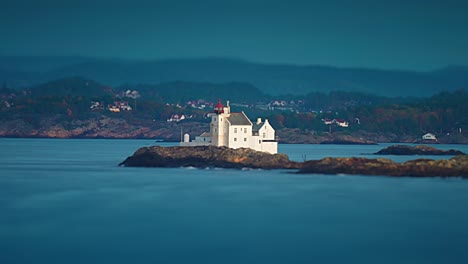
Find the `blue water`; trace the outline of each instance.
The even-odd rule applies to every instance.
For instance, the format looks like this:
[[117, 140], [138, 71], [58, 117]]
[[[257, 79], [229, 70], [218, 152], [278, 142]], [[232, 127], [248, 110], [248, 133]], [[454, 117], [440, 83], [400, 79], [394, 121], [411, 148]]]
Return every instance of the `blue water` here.
[[[297, 175], [279, 171], [175, 168], [123, 168], [116, 165], [140, 147], [157, 144], [148, 140], [98, 140], [0, 139], [0, 263], [282, 263], [468, 263], [468, 180], [429, 178], [425, 179], [355, 176]], [[315, 159], [327, 156], [355, 156], [376, 151], [386, 146], [280, 145], [279, 150], [296, 160]], [[437, 145], [441, 148], [455, 148], [467, 152], [467, 145]], [[389, 157], [401, 161], [416, 157]]]

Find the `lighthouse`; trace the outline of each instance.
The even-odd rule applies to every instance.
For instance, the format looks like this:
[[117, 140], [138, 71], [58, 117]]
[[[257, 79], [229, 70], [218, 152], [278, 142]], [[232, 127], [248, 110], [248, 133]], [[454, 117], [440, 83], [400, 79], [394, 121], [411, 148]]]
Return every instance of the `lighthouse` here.
[[224, 136], [228, 134], [227, 118], [231, 115], [230, 114], [229, 100], [226, 107], [222, 104], [220, 99], [218, 99], [218, 103], [214, 106], [212, 117], [211, 115], [210, 132], [212, 145], [217, 146], [227, 146], [226, 137]]
[[260, 118], [253, 124], [244, 112], [231, 112], [229, 102], [228, 100], [225, 107], [219, 99], [218, 102], [214, 107], [212, 113], [210, 113], [211, 118], [210, 127], [210, 132], [197, 136], [194, 141], [188, 142], [181, 142], [182, 146], [210, 145], [219, 147], [223, 146], [231, 148], [249, 148], [259, 151], [271, 153], [277, 153], [277, 145], [278, 143], [275, 136], [275, 131], [266, 118], [264, 121]]

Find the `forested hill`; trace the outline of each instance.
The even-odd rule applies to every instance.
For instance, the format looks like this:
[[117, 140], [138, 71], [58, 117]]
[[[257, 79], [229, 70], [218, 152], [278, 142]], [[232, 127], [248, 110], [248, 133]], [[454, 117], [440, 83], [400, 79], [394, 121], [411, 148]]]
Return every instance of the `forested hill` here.
[[231, 100], [236, 102], [253, 103], [264, 100], [268, 100], [271, 96], [267, 95], [251, 84], [238, 82], [222, 83], [192, 82], [183, 82], [179, 81], [177, 82], [162, 83], [157, 85], [125, 85], [119, 88], [124, 90], [129, 89], [137, 89], [141, 94], [159, 101], [174, 103], [184, 103], [188, 101], [201, 99], [212, 102], [216, 102], [218, 99]]
[[[233, 111], [244, 111], [251, 117], [268, 118], [284, 142], [296, 143], [313, 142], [317, 143], [332, 135], [349, 135], [381, 142], [412, 142], [420, 138], [422, 134], [429, 132], [434, 133], [444, 143], [468, 142], [467, 130], [468, 122], [468, 96], [465, 90], [445, 92], [426, 98], [405, 98], [387, 97], [351, 92], [310, 93], [306, 95], [283, 95], [279, 96], [265, 94], [256, 87], [246, 83], [227, 83], [221, 84], [211, 83], [173, 82], [154, 85], [140, 85], [108, 86], [92, 80], [74, 77], [49, 82], [21, 90], [11, 89], [4, 85], [0, 89], [0, 136], [28, 137], [32, 136], [51, 137], [157, 137], [176, 141], [180, 136], [174, 126], [179, 124], [191, 130], [191, 134], [196, 135], [206, 129], [207, 121], [206, 114], [210, 112], [217, 99], [230, 100]], [[184, 120], [172, 121], [175, 115], [180, 116], [184, 115]], [[336, 120], [331, 127], [325, 124], [325, 120]], [[344, 127], [338, 126], [336, 122], [347, 123]]]
[[428, 97], [444, 90], [451, 91], [468, 87], [468, 67], [450, 67], [434, 71], [424, 72], [352, 68], [341, 68], [315, 65], [307, 66], [254, 63], [240, 60], [219, 58], [199, 59], [184, 59], [141, 61], [133, 61], [110, 59], [76, 58], [36, 57], [32, 58], [22, 57], [0, 57], [0, 82], [4, 82], [11, 87], [25, 87], [52, 80], [74, 76], [81, 76], [114, 86], [144, 84], [156, 84], [179, 81], [186, 82], [198, 82], [221, 83], [238, 82], [249, 83], [257, 87], [264, 93], [273, 95], [286, 94], [305, 94], [313, 92], [345, 91], [369, 93], [386, 96], [411, 96]]

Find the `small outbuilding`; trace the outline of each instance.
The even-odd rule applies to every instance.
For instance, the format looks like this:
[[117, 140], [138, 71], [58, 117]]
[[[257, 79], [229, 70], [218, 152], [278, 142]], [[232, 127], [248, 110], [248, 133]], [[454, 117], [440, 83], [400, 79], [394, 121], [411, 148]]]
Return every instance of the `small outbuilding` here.
[[434, 134], [431, 133], [427, 133], [423, 135], [422, 138], [424, 140], [429, 140], [433, 141], [437, 140]]

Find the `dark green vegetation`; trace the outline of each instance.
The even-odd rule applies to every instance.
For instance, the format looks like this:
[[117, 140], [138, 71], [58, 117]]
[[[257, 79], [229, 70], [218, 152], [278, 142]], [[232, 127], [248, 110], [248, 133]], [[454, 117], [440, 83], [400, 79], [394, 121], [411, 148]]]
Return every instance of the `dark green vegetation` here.
[[[441, 143], [467, 143], [465, 132], [468, 122], [468, 96], [466, 91], [442, 92], [430, 97], [417, 98], [405, 97], [387, 97], [355, 92], [310, 93], [302, 96], [294, 95], [272, 96], [250, 84], [237, 82], [224, 83], [172, 82], [155, 85], [125, 85], [117, 87], [110, 87], [91, 80], [76, 77], [58, 80], [19, 90], [10, 88], [5, 83], [0, 90], [1, 101], [0, 106], [0, 136], [89, 137], [140, 137], [145, 138], [160, 137], [167, 140], [179, 140], [179, 126], [183, 125], [185, 131], [195, 135], [208, 129], [209, 120], [205, 115], [212, 110], [210, 103], [216, 103], [217, 99], [230, 100], [233, 111], [244, 111], [254, 120], [258, 117], [267, 118], [276, 129], [281, 142], [300, 143], [318, 143], [326, 141], [344, 142], [348, 141], [355, 142], [357, 138], [379, 142], [416, 142], [427, 132], [435, 134]], [[107, 110], [115, 101], [125, 101], [133, 110], [116, 113]], [[190, 117], [179, 123], [165, 121], [175, 114], [183, 114]], [[348, 127], [341, 127], [336, 123], [324, 125], [324, 119], [348, 121]], [[91, 109], [92, 102], [100, 102], [101, 108]], [[124, 94], [127, 90], [138, 91], [138, 95]], [[187, 105], [187, 101], [197, 102], [196, 107]]]
[[[413, 141], [420, 138], [425, 133], [430, 132], [440, 137], [450, 138], [457, 142], [464, 134], [463, 130], [468, 124], [468, 100], [468, 94], [464, 89], [452, 93], [444, 92], [428, 98], [414, 99], [393, 99], [369, 96], [369, 100], [363, 100], [359, 94], [341, 93], [333, 93], [321, 96], [316, 94], [316, 98], [322, 98], [322, 102], [329, 101], [329, 105], [336, 105], [321, 111], [296, 113], [286, 112], [272, 114], [270, 118], [272, 124], [278, 128], [298, 128], [304, 131], [326, 131], [322, 119], [326, 118], [330, 119], [339, 118], [345, 119], [350, 123], [348, 128], [342, 128], [332, 124], [331, 130], [347, 133], [358, 133], [363, 136], [367, 135], [360, 132], [376, 133], [387, 138], [391, 142], [406, 141]], [[377, 138], [371, 138], [375, 141], [382, 141]]]
[[240, 102], [252, 104], [255, 103], [255, 98], [270, 98], [257, 88], [250, 84], [246, 83], [233, 82], [217, 84], [213, 83], [187, 82], [172, 82], [156, 85], [138, 85], [134, 86], [126, 85], [119, 87], [124, 90], [131, 89], [136, 89], [147, 98], [163, 103], [180, 104], [184, 104], [188, 101], [203, 99], [209, 102], [217, 102], [217, 100], [221, 98], [230, 100], [233, 102]]

